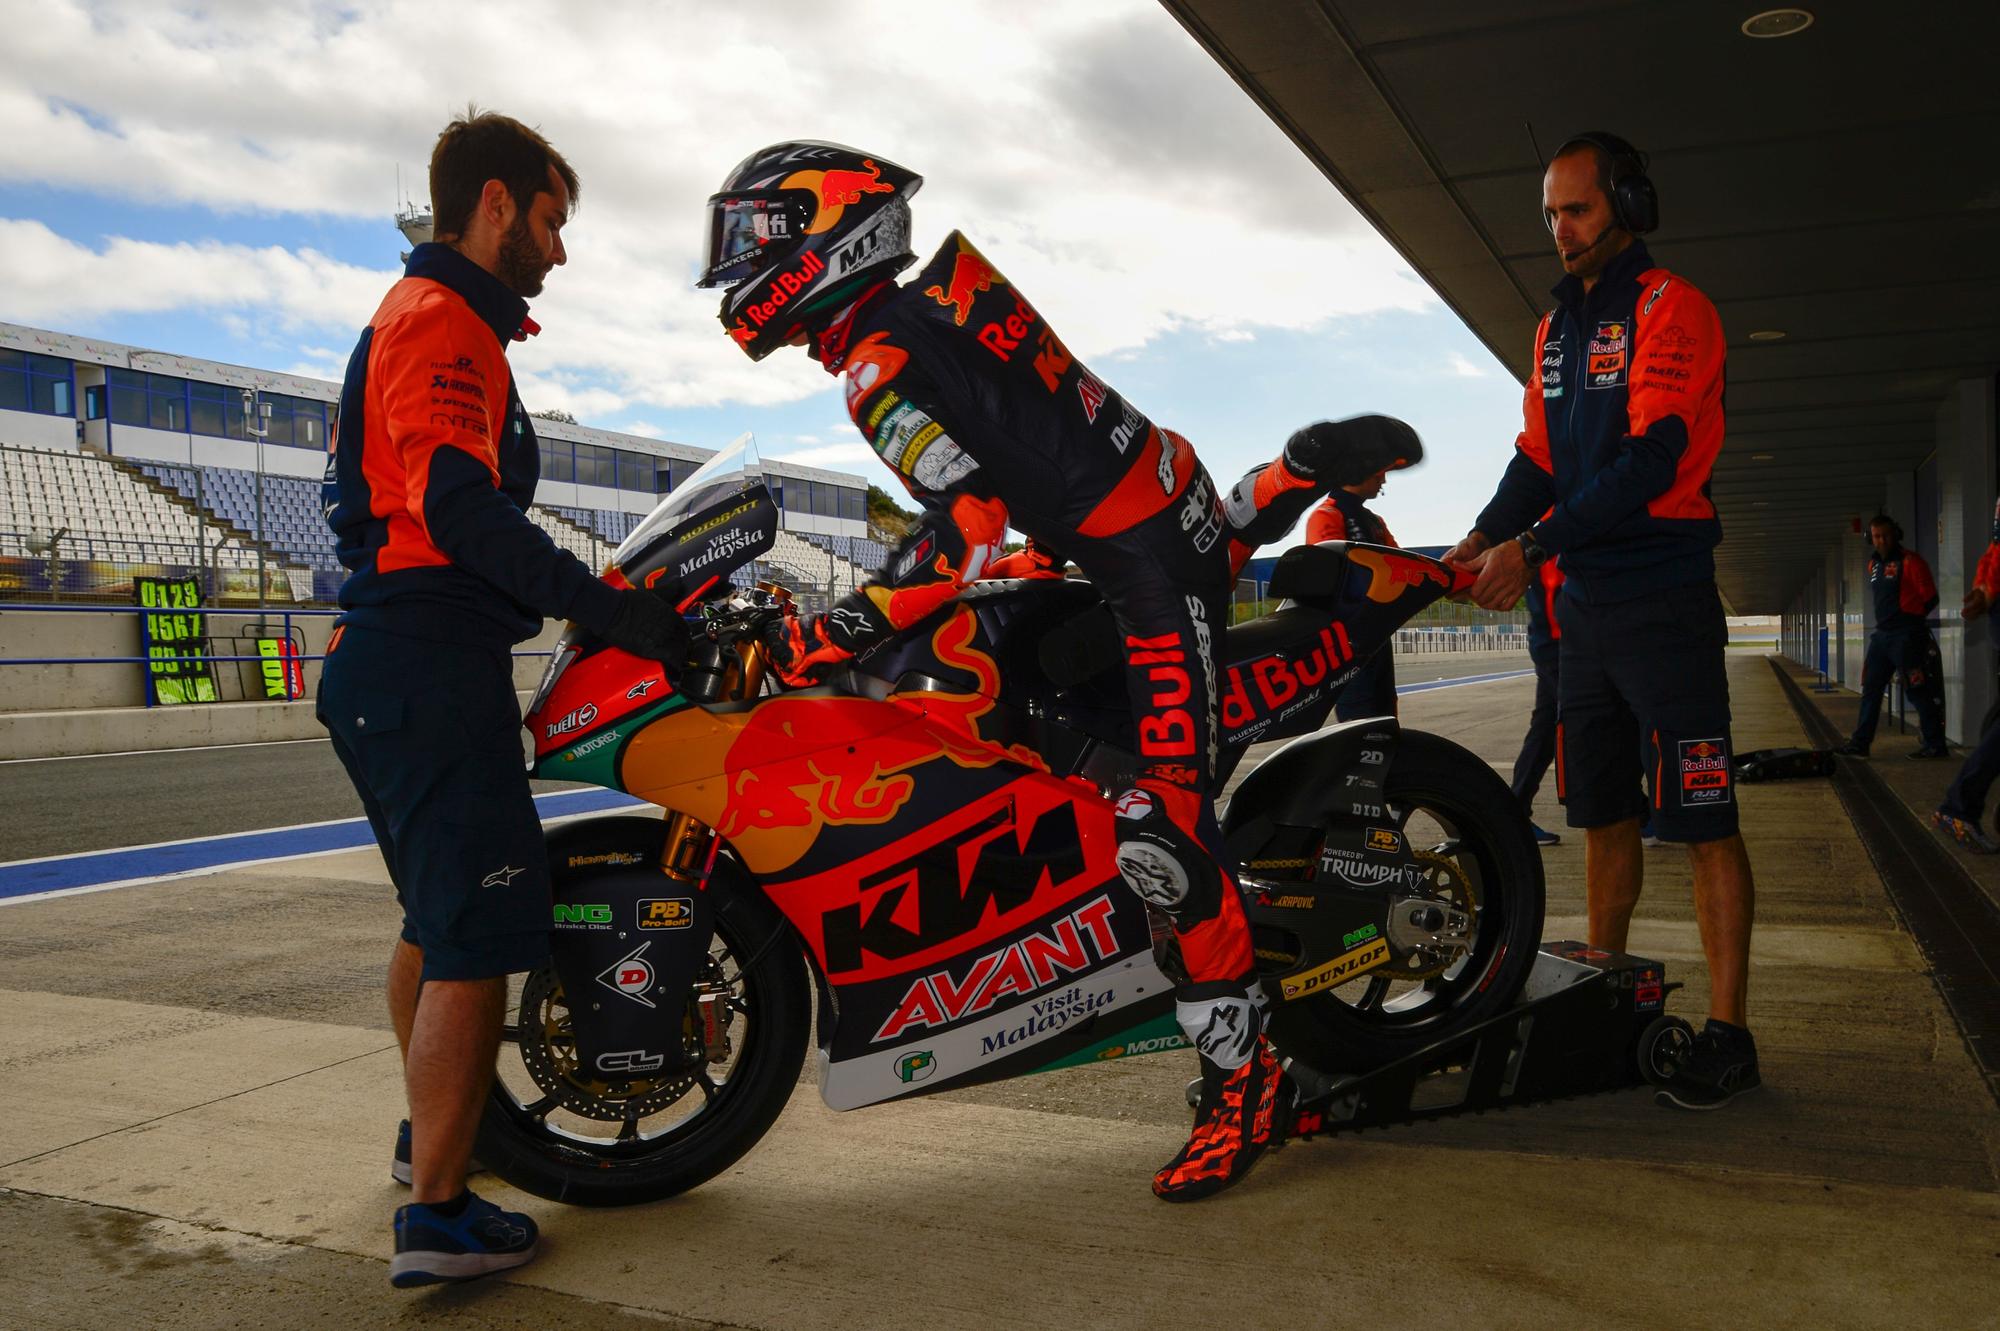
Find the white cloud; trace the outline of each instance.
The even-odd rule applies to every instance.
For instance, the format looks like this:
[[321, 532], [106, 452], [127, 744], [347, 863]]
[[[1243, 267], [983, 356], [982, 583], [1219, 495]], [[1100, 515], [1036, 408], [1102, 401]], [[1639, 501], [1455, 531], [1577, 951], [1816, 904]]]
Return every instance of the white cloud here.
[[11, 320], [64, 324], [108, 313], [150, 313], [193, 309], [242, 320], [245, 328], [272, 321], [287, 331], [359, 329], [366, 321], [393, 275], [334, 261], [311, 249], [259, 248], [213, 242], [163, 244], [118, 236], [98, 250], [59, 235], [40, 222], [0, 219], [0, 252], [7, 260], [0, 272], [0, 308]]
[[[1070, 7], [879, 0], [770, 0], [750, 11], [634, 0], [552, 8], [543, 0], [355, 0], [162, 6], [154, 0], [43, 0], [33, 22], [11, 23], [0, 79], [0, 181], [51, 184], [120, 198], [99, 237], [58, 236], [34, 222], [0, 223], [0, 316], [65, 327], [91, 315], [199, 310], [299, 333], [360, 327], [392, 275], [331, 261], [306, 246], [156, 245], [143, 237], [152, 204], [192, 204], [221, 213], [323, 216], [384, 218], [384, 256], [397, 163], [416, 194], [437, 128], [470, 98], [539, 124], [581, 172], [580, 210], [565, 234], [574, 256], [535, 305], [544, 333], [513, 356], [531, 405], [603, 420], [639, 410], [778, 405], [830, 391], [830, 381], [802, 355], [787, 351], [753, 365], [721, 334], [714, 293], [691, 291], [702, 201], [738, 157], [792, 135], [848, 141], [929, 175], [915, 206], [920, 257], [958, 226], [1038, 305], [1077, 353], [1109, 362], [1173, 329], [1244, 341], [1261, 328], [1308, 329], [1354, 314], [1435, 307], [1434, 298], [1154, 0], [1111, 0]], [[911, 53], [882, 74], [885, 49]]]
[[1448, 369], [1457, 376], [1467, 378], [1487, 378], [1493, 376], [1497, 370], [1491, 365], [1482, 365], [1473, 361], [1462, 353], [1454, 352], [1448, 356], [1446, 363]]
[[875, 453], [863, 442], [821, 445], [812, 447], [779, 451], [775, 448], [762, 451], [773, 460], [837, 470], [860, 469], [873, 481], [877, 478], [869, 468], [877, 461]]

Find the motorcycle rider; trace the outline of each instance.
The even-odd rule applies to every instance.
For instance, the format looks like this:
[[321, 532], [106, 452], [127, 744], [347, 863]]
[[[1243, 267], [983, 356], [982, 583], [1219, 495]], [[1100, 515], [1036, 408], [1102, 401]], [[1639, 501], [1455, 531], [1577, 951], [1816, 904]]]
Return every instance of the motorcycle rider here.
[[1239, 1180], [1274, 1139], [1284, 1080], [1265, 1038], [1250, 938], [1235, 881], [1224, 867], [1210, 789], [1217, 749], [1215, 655], [1237, 552], [1230, 516], [1289, 510], [1287, 529], [1324, 485], [1342, 478], [1327, 463], [1346, 441], [1394, 434], [1379, 418], [1299, 432], [1285, 458], [1245, 481], [1229, 510], [1186, 439], [1158, 427], [1078, 361], [1027, 299], [957, 231], [909, 284], [893, 280], [912, 261], [909, 200], [923, 178], [882, 158], [835, 144], [793, 140], [761, 149], [736, 166], [708, 204], [708, 253], [699, 286], [725, 288], [720, 321], [753, 360], [796, 344], [844, 381], [849, 416], [924, 511], [880, 573], [805, 626], [790, 618], [773, 652], [787, 681], [802, 685], [935, 612], [992, 568], [1009, 525], [1074, 561], [1105, 596], [1121, 636], [1141, 770], [1115, 801], [1118, 869], [1142, 898], [1171, 917], [1189, 980], [1177, 992], [1177, 1019], [1201, 1057], [1202, 1089], [1190, 1140], [1154, 1178], [1154, 1193], [1167, 1201], [1200, 1200]]

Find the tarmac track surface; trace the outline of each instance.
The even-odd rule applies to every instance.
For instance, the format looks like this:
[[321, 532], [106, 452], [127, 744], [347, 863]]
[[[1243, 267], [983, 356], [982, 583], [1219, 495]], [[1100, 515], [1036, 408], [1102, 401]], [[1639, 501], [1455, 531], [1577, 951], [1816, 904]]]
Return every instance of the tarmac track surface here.
[[[588, 1212], [525, 1199], [549, 1238], [545, 1256], [508, 1278], [414, 1297], [387, 1289], [388, 1214], [400, 1197], [383, 1172], [401, 1092], [378, 989], [395, 914], [370, 850], [0, 909], [0, 1124], [0, 1323], [12, 1327], [354, 1325], [819, 1327], [1490, 1326], [1988, 1326], [2000, 1292], [2000, 1118], [1827, 785], [1803, 781], [1742, 792], [1760, 899], [1752, 999], [1767, 1088], [1714, 1115], [1675, 1115], [1635, 1092], [1286, 1147], [1231, 1193], [1195, 1208], [1158, 1205], [1145, 1182], [1185, 1132], [1185, 1055], [1141, 1058], [836, 1116], [805, 1082], [772, 1134], [729, 1173], [682, 1199], [621, 1212]], [[1448, 735], [1504, 769], [1518, 743], [1532, 686], [1522, 678], [1406, 696], [1403, 723]], [[1690, 985], [1670, 1006], [1698, 1019], [1706, 990], [1682, 855], [1655, 850], [1632, 946]], [[1761, 658], [1731, 662], [1739, 748], [1800, 742], [1799, 730]], [[1548, 852], [1550, 937], [1582, 935], [1581, 848], [1573, 836]], [[111, 809], [124, 844], [158, 838], [149, 813]], [[477, 1186], [506, 1203], [523, 1201], [490, 1177]], [[1562, 825], [1546, 787], [1537, 819]]]

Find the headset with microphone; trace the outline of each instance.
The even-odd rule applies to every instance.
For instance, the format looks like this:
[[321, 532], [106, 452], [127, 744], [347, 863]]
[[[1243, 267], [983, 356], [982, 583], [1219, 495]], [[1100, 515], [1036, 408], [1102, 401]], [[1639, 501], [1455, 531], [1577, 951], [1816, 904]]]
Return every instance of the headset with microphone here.
[[[1659, 221], [1659, 206], [1655, 186], [1647, 174], [1648, 156], [1620, 137], [1601, 131], [1587, 131], [1573, 135], [1557, 149], [1556, 158], [1579, 146], [1593, 146], [1608, 157], [1609, 198], [1614, 224], [1635, 235], [1643, 235], [1656, 229]], [[1610, 233], [1607, 227], [1585, 249], [1594, 249]]]

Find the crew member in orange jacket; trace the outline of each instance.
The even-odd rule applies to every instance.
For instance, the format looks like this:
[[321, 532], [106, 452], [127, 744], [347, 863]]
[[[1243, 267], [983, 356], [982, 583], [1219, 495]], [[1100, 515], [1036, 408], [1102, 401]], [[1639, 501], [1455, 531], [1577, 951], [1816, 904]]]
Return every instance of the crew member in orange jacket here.
[[1855, 731], [1837, 751], [1847, 756], [1867, 758], [1876, 731], [1884, 693], [1896, 672], [1903, 672], [1909, 697], [1919, 714], [1920, 746], [1908, 756], [1919, 759], [1948, 757], [1944, 723], [1940, 653], [1925, 620], [1939, 603], [1935, 580], [1920, 554], [1901, 546], [1902, 527], [1886, 514], [1878, 514], [1870, 521], [1869, 532], [1873, 548], [1867, 566], [1875, 624], [1868, 640], [1864, 662], [1860, 710]]
[[[2000, 777], [2000, 723], [1980, 735], [1931, 820], [1933, 827], [1976, 853], [2000, 852], [2000, 846], [1981, 829], [1986, 798], [1996, 777]], [[1987, 613], [2000, 595], [2000, 502], [1996, 503], [1990, 542], [1975, 571], [1973, 585], [1963, 598], [1962, 615], [1968, 623]]]
[[1622, 952], [1642, 883], [1641, 818], [1648, 815], [1655, 836], [1689, 845], [1697, 914], [1710, 975], [1710, 1019], [1661, 1101], [1684, 1108], [1713, 1109], [1760, 1084], [1755, 1045], [1745, 1025], [1754, 888], [1734, 802], [1724, 650], [1728, 639], [1711, 554], [1722, 534], [1707, 488], [1722, 441], [1725, 338], [1716, 309], [1689, 281], [1656, 265], [1637, 236], [1657, 226], [1660, 205], [1643, 155], [1617, 136], [1591, 131], [1562, 144], [1543, 176], [1543, 214], [1567, 276], [1553, 290], [1558, 304], [1539, 324], [1524, 399], [1524, 427], [1495, 497], [1449, 557], [1479, 571], [1470, 598], [1489, 609], [1516, 604], [1533, 568], [1552, 555], [1562, 558], [1559, 777], [1570, 826], [1585, 829], [1590, 943]]

